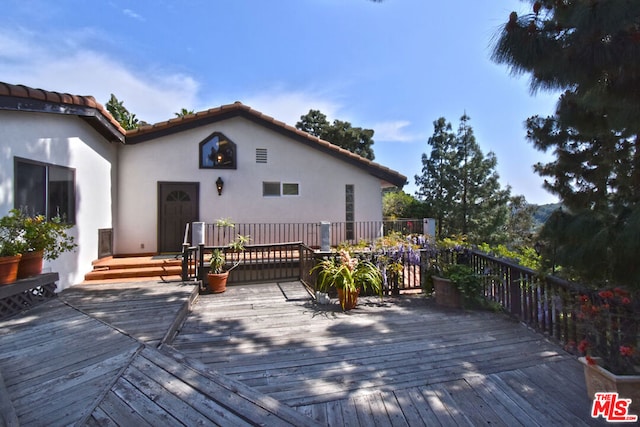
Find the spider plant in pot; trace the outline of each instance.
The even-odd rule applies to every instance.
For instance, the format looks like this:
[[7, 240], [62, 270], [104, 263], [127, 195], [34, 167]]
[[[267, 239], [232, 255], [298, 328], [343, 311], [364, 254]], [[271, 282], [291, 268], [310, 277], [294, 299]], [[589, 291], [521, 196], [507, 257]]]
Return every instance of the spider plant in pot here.
[[365, 291], [369, 290], [378, 295], [382, 296], [382, 286], [383, 278], [378, 268], [372, 262], [365, 260], [361, 260], [350, 255], [346, 250], [341, 250], [338, 257], [328, 257], [320, 261], [310, 272], [318, 272], [317, 289], [322, 292], [328, 292], [333, 289], [336, 289], [341, 306], [343, 310], [350, 310], [356, 306], [358, 297], [361, 291]]

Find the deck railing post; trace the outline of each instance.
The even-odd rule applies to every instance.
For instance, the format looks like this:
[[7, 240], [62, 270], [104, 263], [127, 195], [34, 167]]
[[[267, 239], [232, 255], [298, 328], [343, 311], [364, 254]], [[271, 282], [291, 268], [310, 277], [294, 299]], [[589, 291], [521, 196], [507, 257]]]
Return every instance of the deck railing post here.
[[331, 223], [327, 221], [321, 221], [320, 225], [321, 231], [321, 251], [326, 252], [330, 251], [331, 241]]
[[509, 309], [511, 313], [519, 318], [521, 317], [521, 313], [522, 282], [522, 278], [520, 272], [515, 272], [513, 268], [509, 268]]
[[189, 264], [189, 244], [187, 243], [183, 243], [182, 246], [182, 267], [181, 265], [182, 270], [181, 274], [182, 278], [182, 281], [187, 281], [189, 278], [188, 270]]
[[204, 271], [204, 247], [205, 247], [204, 243], [200, 243], [199, 245], [198, 243], [198, 261], [196, 265], [196, 276], [197, 280], [203, 280], [204, 276], [203, 269]]

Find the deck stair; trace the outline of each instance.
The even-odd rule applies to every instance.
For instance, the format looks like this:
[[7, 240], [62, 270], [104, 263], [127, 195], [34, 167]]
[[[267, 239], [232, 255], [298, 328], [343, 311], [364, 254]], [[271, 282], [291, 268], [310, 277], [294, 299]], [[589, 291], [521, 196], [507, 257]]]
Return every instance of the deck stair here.
[[174, 280], [180, 278], [182, 269], [181, 264], [181, 257], [174, 255], [169, 255], [165, 256], [144, 256], [122, 257], [110, 257], [95, 261], [93, 264], [93, 270], [85, 275], [85, 282], [124, 280], [148, 280], [151, 278], [160, 278], [166, 280]]

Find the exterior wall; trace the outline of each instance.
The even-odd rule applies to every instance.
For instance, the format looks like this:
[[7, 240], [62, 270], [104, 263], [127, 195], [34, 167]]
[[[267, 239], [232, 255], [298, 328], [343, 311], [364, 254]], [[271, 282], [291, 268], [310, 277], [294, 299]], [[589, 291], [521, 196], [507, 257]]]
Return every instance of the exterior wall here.
[[[116, 253], [125, 254], [157, 251], [158, 181], [171, 182], [200, 182], [200, 220], [210, 223], [220, 218], [228, 218], [237, 223], [253, 223], [318, 222], [322, 221], [345, 222], [345, 184], [353, 184], [355, 188], [355, 221], [375, 221], [383, 219], [380, 181], [365, 171], [244, 118], [237, 117], [198, 128], [134, 145], [125, 145], [120, 151], [119, 166], [120, 177], [118, 190], [120, 206], [116, 236]], [[199, 143], [214, 132], [220, 132], [237, 145], [237, 169], [199, 169]], [[299, 183], [300, 196], [262, 197], [262, 181]], [[267, 148], [267, 164], [256, 163], [256, 148]], [[219, 176], [225, 182], [222, 196], [217, 195], [215, 182]]]
[[14, 207], [14, 156], [41, 162], [75, 169], [76, 191], [76, 225], [70, 230], [78, 245], [76, 252], [66, 253], [55, 261], [45, 261], [44, 270], [60, 272], [58, 291], [82, 281], [85, 273], [91, 270], [91, 262], [97, 259], [98, 247], [98, 228], [113, 228], [114, 213], [117, 207], [115, 198], [116, 168], [118, 146], [114, 143], [109, 143], [78, 117], [53, 114], [22, 112], [0, 111], [0, 215], [4, 215]]

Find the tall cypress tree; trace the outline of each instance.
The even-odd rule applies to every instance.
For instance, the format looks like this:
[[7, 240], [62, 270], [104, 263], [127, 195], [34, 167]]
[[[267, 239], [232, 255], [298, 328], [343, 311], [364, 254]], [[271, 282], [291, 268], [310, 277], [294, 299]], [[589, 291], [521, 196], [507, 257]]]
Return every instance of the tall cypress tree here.
[[582, 1], [574, 0], [531, 1], [533, 11], [520, 17], [513, 11], [499, 36], [493, 52], [493, 60], [509, 65], [513, 74], [530, 74], [532, 91], [546, 89], [563, 91], [553, 116], [544, 118], [536, 116], [527, 119], [527, 137], [539, 150], [555, 152], [556, 161], [535, 165], [535, 170], [546, 179], [545, 187], [560, 198], [569, 211], [558, 212], [550, 218], [540, 234], [548, 240], [546, 256], [582, 280], [609, 281], [640, 286], [640, 268], [633, 258], [640, 250], [640, 102], [640, 2], [635, 0]]
[[507, 205], [510, 191], [501, 189], [495, 169], [497, 161], [493, 153], [483, 154], [468, 123], [470, 119], [466, 114], [461, 117], [457, 133], [453, 132], [451, 124], [447, 122], [445, 118], [441, 118], [434, 122], [434, 134], [427, 142], [431, 149], [430, 155], [423, 154], [422, 159], [423, 164], [422, 175], [414, 177], [418, 187], [417, 196], [423, 200], [430, 215], [437, 219], [438, 235], [442, 237], [458, 234], [465, 234], [471, 242], [494, 242], [501, 239], [501, 231], [507, 219]]
[[433, 122], [434, 128], [434, 134], [428, 139], [427, 143], [432, 149], [428, 156], [425, 152], [422, 156], [422, 175], [416, 175], [415, 180], [418, 190], [415, 195], [425, 203], [430, 216], [436, 218], [437, 228], [437, 234], [442, 237], [454, 234], [457, 230], [451, 215], [455, 209], [456, 199], [459, 192], [459, 182], [454, 178], [458, 162], [456, 148], [456, 137], [452, 130], [452, 125], [448, 122], [442, 117]]

